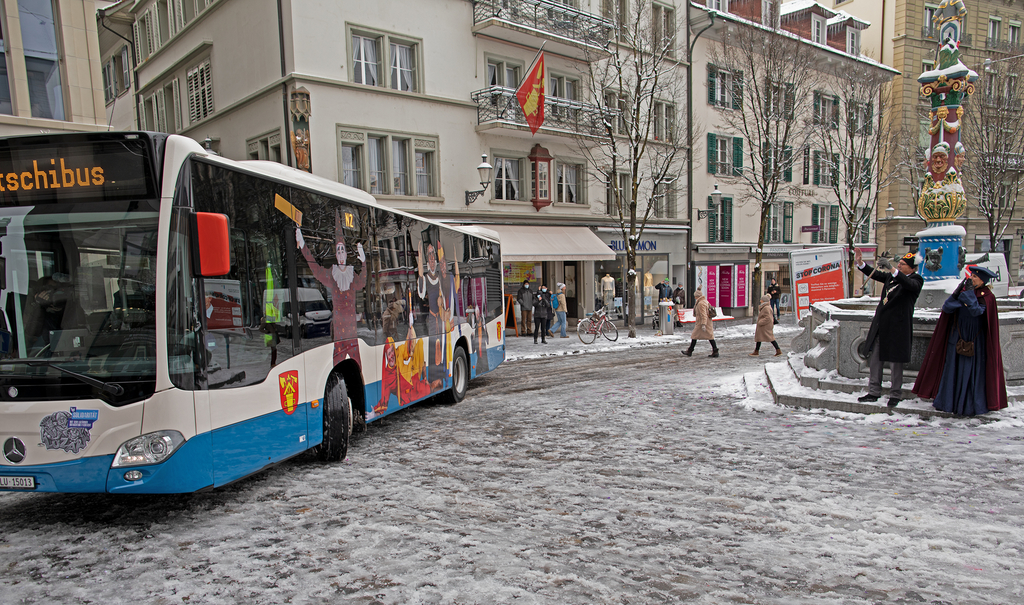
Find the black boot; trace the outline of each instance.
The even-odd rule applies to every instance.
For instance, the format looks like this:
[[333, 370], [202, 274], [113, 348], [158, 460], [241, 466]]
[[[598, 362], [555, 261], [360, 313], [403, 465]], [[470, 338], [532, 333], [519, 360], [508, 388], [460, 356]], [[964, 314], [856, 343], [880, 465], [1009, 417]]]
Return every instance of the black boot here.
[[692, 356], [692, 354], [695, 348], [696, 344], [696, 340], [691, 340], [691, 342], [688, 350], [684, 350], [683, 349], [682, 354], [688, 356]]
[[709, 341], [713, 349], [713, 352], [708, 356], [710, 357], [717, 358], [721, 355], [719, 355], [719, 350], [716, 344], [715, 340], [711, 340]]

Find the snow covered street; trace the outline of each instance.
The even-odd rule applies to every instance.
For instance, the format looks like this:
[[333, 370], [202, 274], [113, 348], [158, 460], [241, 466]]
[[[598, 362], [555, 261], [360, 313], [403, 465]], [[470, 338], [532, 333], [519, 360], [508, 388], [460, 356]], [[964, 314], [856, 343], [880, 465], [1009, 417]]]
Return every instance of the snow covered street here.
[[[133, 497], [0, 493], [0, 603], [551, 603], [756, 603], [761, 604], [1024, 603], [1024, 430], [1017, 423], [793, 410], [773, 405], [757, 375], [771, 356], [751, 357], [753, 325], [721, 329], [722, 358], [708, 360], [706, 342], [688, 359], [678, 353], [689, 334], [655, 338], [643, 327], [644, 340], [582, 346], [573, 334], [544, 348], [525, 338], [508, 338], [508, 362], [472, 384], [467, 400], [454, 406], [427, 403], [389, 416], [355, 437], [346, 462], [326, 466], [303, 456], [223, 489], [194, 495]], [[796, 328], [775, 327], [785, 351]]]

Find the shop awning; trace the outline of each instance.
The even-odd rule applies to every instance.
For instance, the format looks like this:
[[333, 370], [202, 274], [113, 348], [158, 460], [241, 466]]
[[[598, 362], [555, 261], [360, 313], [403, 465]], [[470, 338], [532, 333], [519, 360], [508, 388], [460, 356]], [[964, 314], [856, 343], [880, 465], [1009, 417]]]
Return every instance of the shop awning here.
[[529, 261], [581, 261], [614, 260], [616, 256], [615, 252], [587, 227], [534, 226], [526, 225], [480, 225], [498, 233], [500, 237], [502, 259], [506, 262]]

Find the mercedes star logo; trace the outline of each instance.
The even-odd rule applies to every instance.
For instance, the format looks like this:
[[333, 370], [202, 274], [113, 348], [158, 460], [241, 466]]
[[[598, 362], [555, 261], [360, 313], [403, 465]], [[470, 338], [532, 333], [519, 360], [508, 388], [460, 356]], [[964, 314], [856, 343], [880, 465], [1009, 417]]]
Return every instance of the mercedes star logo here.
[[11, 437], [4, 442], [3, 449], [3, 454], [6, 460], [13, 464], [21, 463], [25, 459], [26, 449], [24, 442], [15, 437]]

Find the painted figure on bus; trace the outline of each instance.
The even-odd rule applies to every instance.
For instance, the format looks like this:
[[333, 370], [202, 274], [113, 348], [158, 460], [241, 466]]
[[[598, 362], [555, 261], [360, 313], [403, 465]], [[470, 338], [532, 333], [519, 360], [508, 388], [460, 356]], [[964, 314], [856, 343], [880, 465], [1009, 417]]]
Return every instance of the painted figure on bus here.
[[[330, 292], [333, 306], [332, 320], [332, 337], [335, 343], [333, 359], [336, 365], [345, 359], [351, 358], [361, 365], [360, 360], [356, 328], [357, 322], [355, 305], [357, 293], [365, 287], [366, 281], [365, 264], [363, 272], [357, 272], [354, 266], [347, 264], [347, 249], [341, 224], [340, 217], [336, 211], [335, 216], [335, 248], [337, 264], [328, 269], [321, 266], [306, 247], [300, 228], [296, 227], [296, 244], [316, 279], [327, 287]], [[361, 243], [357, 243], [357, 257], [361, 263], [365, 263], [365, 255]]]
[[399, 401], [401, 406], [430, 395], [431, 389], [426, 377], [427, 366], [424, 357], [424, 338], [417, 338], [414, 328], [410, 325], [405, 342], [396, 346], [396, 362], [399, 372]]
[[[450, 314], [450, 302], [458, 288], [458, 264], [454, 266], [454, 278], [448, 274], [447, 267], [443, 260], [443, 249], [438, 241], [438, 249], [431, 243], [426, 246], [426, 270], [424, 272], [422, 246], [417, 261], [419, 278], [417, 282], [417, 293], [420, 299], [427, 301], [429, 314], [427, 322], [429, 339], [430, 362], [428, 366], [428, 374], [432, 390], [436, 391], [442, 389], [449, 372], [446, 359], [451, 356], [445, 354], [448, 347], [446, 335], [451, 324]], [[441, 251], [441, 262], [439, 266], [437, 249]]]
[[381, 377], [381, 396], [378, 402], [373, 408], [373, 416], [387, 412], [392, 394], [397, 397], [399, 405], [402, 405], [401, 392], [399, 387], [398, 374], [397, 347], [395, 341], [392, 337], [388, 337], [384, 346]]

